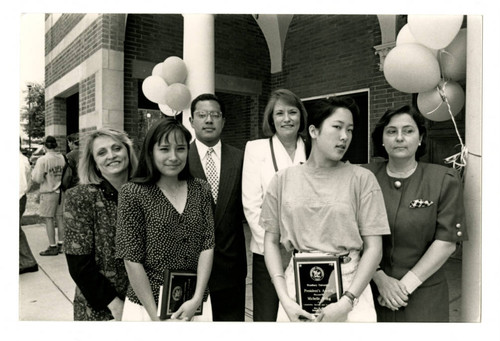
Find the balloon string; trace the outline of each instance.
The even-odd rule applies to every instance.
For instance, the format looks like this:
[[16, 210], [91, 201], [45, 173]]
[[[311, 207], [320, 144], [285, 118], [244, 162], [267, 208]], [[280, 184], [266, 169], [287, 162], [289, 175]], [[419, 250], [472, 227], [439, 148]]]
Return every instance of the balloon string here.
[[437, 87], [440, 94], [446, 104], [452, 121], [458, 138], [460, 143], [461, 148], [460, 152], [446, 158], [443, 160], [447, 164], [452, 164], [453, 168], [460, 171], [465, 167], [467, 163], [468, 151], [467, 147], [464, 145], [457, 126], [456, 122], [452, 113], [450, 104], [444, 90], [447, 82], [444, 82], [442, 88]]

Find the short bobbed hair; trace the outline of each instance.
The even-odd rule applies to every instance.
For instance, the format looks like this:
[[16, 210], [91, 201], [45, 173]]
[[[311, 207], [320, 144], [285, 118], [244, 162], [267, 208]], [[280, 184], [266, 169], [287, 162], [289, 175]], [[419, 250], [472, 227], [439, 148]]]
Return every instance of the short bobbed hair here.
[[[330, 97], [316, 101], [312, 107], [309, 112], [309, 119], [308, 126], [312, 125], [318, 129], [320, 129], [324, 121], [333, 114], [336, 110], [340, 108], [344, 108], [348, 110], [352, 113], [353, 119], [353, 124], [355, 128], [359, 119], [359, 109], [355, 101], [350, 97]], [[309, 130], [308, 132], [309, 139], [311, 138]]]
[[[151, 185], [156, 183], [160, 179], [161, 174], [155, 165], [153, 154], [153, 150], [154, 146], [164, 140], [167, 140], [172, 134], [177, 141], [179, 135], [184, 138], [189, 151], [192, 134], [178, 121], [175, 118], [166, 116], [161, 118], [149, 129], [143, 142], [139, 158], [139, 165], [136, 172], [131, 180], [134, 183]], [[185, 166], [178, 175], [178, 180], [185, 180], [193, 178], [189, 170], [189, 163], [187, 159]]]
[[135, 171], [137, 166], [137, 158], [134, 151], [132, 142], [126, 133], [110, 128], [103, 128], [87, 133], [84, 139], [83, 148], [80, 148], [80, 157], [78, 167], [78, 173], [80, 184], [98, 184], [102, 182], [103, 178], [102, 174], [97, 168], [95, 160], [93, 156], [93, 148], [95, 139], [99, 137], [109, 137], [118, 142], [124, 145], [127, 151], [129, 161], [128, 170], [128, 177], [130, 178]]
[[412, 117], [417, 126], [421, 139], [421, 143], [418, 147], [415, 154], [415, 159], [418, 161], [420, 157], [426, 154], [426, 140], [427, 130], [425, 126], [425, 120], [418, 110], [415, 106], [405, 105], [398, 108], [387, 110], [377, 123], [371, 135], [372, 139], [374, 152], [373, 157], [381, 157], [388, 160], [388, 154], [383, 144], [383, 135], [384, 129], [389, 123], [392, 118], [393, 117], [399, 114], [407, 114]]
[[271, 137], [276, 133], [276, 129], [274, 125], [273, 114], [274, 108], [278, 100], [280, 100], [287, 104], [298, 108], [300, 112], [300, 120], [299, 133], [304, 135], [307, 125], [308, 115], [304, 105], [299, 97], [289, 90], [285, 89], [278, 89], [273, 92], [270, 97], [264, 111], [263, 118], [263, 124], [262, 128], [264, 136]]
[[225, 117], [225, 108], [224, 104], [216, 95], [209, 93], [203, 93], [205, 94], [201, 94], [198, 96], [193, 100], [192, 99], [190, 110], [191, 108], [191, 115], [192, 119], [194, 116], [194, 112], [196, 108], [197, 103], [201, 101], [214, 101], [218, 103], [221, 111], [222, 113], [222, 117]]

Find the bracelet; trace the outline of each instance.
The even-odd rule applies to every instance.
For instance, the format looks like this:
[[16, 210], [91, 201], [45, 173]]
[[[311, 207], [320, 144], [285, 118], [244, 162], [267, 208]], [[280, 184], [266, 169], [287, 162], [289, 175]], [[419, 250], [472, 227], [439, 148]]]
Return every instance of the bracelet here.
[[348, 291], [345, 291], [341, 297], [345, 297], [349, 299], [351, 306], [353, 307], [357, 304], [359, 299], [352, 293]]
[[280, 277], [284, 279], [285, 279], [285, 278], [284, 274], [281, 274], [277, 273], [279, 274], [275, 274], [271, 276], [271, 282], [275, 283], [274, 282], [274, 280], [276, 277]]

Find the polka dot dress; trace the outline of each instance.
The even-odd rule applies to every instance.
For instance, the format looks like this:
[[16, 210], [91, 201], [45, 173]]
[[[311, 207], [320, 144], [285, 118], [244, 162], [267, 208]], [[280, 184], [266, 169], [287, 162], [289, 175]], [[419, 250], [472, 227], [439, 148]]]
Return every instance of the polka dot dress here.
[[[149, 279], [156, 303], [158, 302], [159, 288], [162, 283], [164, 270], [189, 270], [196, 271], [200, 252], [214, 247], [214, 226], [210, 188], [206, 181], [198, 179], [190, 179], [187, 183], [188, 189], [187, 200], [183, 213], [179, 213], [156, 185], [147, 185], [128, 183], [123, 186], [119, 195], [116, 243], [116, 257], [142, 264]], [[126, 296], [134, 303], [141, 304], [130, 285]]]

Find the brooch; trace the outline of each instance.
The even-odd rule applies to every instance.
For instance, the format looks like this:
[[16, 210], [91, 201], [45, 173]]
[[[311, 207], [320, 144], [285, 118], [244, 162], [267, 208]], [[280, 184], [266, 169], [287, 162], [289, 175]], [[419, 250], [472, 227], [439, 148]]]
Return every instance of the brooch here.
[[410, 203], [409, 208], [415, 208], [428, 207], [434, 204], [432, 201], [420, 199], [415, 199]]

